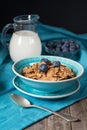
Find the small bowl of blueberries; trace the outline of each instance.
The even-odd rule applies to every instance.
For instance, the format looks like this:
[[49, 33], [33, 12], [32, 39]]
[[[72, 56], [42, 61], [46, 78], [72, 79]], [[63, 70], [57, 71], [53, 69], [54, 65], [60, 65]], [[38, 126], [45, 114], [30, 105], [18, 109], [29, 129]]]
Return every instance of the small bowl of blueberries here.
[[16, 62], [12, 65], [12, 69], [16, 77], [13, 81], [14, 87], [15, 85], [17, 89], [26, 89], [27, 92], [32, 90], [33, 91], [41, 94], [42, 93], [50, 93], [58, 91], [63, 91], [70, 88], [71, 87], [72, 89], [72, 86], [76, 86], [78, 85], [78, 81], [79, 79], [82, 75], [84, 71], [84, 67], [83, 69], [82, 65], [75, 61], [68, 58], [61, 57], [55, 56], [47, 56], [42, 55], [42, 56], [33, 57], [25, 59], [19, 60], [21, 61]]
[[68, 58], [75, 60], [79, 59], [80, 55], [80, 48], [81, 48], [79, 43], [81, 42], [70, 39], [62, 39], [60, 40], [49, 41], [45, 42], [45, 50], [47, 54], [56, 56], [60, 56]]

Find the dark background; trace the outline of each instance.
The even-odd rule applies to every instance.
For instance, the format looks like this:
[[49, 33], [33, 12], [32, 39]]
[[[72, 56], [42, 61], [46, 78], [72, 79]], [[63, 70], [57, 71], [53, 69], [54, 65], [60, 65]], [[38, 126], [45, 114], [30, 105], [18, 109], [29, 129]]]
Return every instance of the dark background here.
[[0, 31], [2, 31], [2, 28], [8, 23], [13, 22], [13, 17], [18, 16], [16, 15], [29, 14], [39, 14], [40, 16], [40, 20], [42, 23], [54, 26], [61, 27], [65, 28], [75, 33], [87, 33], [87, 1], [85, 0], [74, 0], [76, 1], [68, 0], [34, 0], [1, 0], [0, 3]]

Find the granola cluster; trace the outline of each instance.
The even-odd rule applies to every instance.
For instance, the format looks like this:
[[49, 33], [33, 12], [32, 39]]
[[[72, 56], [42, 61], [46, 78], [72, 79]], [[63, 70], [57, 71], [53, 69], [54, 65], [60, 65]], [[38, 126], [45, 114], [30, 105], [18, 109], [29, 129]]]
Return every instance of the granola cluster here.
[[[61, 64], [58, 66], [54, 66], [53, 63], [55, 63], [50, 61], [48, 64], [42, 60], [43, 61], [39, 62], [27, 67], [24, 67], [22, 71], [22, 75], [28, 78], [30, 78], [38, 80], [53, 81], [58, 81], [71, 78], [76, 76], [75, 75], [75, 74], [72, 70], [72, 69], [66, 66]], [[42, 70], [40, 69], [42, 66]], [[41, 71], [44, 70], [46, 71]]]

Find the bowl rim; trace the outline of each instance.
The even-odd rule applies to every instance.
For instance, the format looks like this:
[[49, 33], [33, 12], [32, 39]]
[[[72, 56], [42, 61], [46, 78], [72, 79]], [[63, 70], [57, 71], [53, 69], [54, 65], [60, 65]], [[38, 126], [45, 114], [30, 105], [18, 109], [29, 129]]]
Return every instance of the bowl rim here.
[[[79, 78], [83, 75], [84, 71], [84, 69], [82, 65], [76, 61], [73, 60], [68, 58], [57, 56], [50, 56], [46, 55], [43, 55], [34, 57], [26, 58], [25, 58], [14, 63], [13, 62], [12, 68], [12, 72], [13, 70], [14, 74], [17, 74], [15, 75], [23, 79], [30, 81], [37, 82], [50, 83], [57, 83], [66, 82], [78, 79]], [[75, 63], [79, 65], [81, 69], [81, 73], [79, 75], [72, 78], [58, 81], [52, 81], [38, 80], [30, 78], [28, 78], [22, 75], [15, 70], [15, 65], [21, 62], [22, 61], [30, 59], [31, 59], [35, 58], [33, 59], [37, 58], [41, 58], [39, 57], [45, 58], [49, 58], [47, 57], [54, 58], [59, 58], [63, 59], [74, 62]], [[71, 62], [70, 61], [70, 63], [71, 63]]]

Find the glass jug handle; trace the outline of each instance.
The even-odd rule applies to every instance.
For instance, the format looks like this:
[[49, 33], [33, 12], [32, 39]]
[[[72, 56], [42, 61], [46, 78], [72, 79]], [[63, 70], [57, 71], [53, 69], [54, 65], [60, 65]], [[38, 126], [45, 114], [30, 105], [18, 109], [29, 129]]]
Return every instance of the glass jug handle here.
[[2, 45], [6, 48], [8, 48], [8, 44], [10, 44], [6, 42], [6, 36], [7, 32], [9, 29], [13, 29], [14, 28], [13, 23], [10, 23], [6, 25], [2, 30], [1, 37], [1, 41]]

